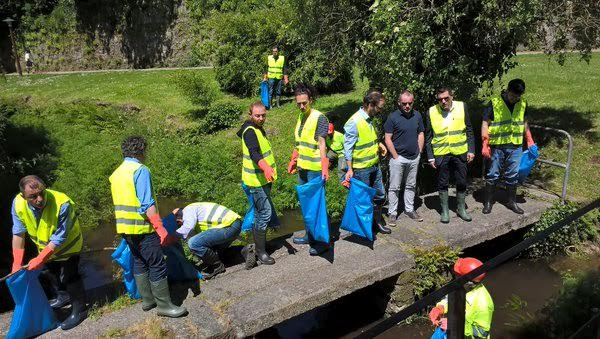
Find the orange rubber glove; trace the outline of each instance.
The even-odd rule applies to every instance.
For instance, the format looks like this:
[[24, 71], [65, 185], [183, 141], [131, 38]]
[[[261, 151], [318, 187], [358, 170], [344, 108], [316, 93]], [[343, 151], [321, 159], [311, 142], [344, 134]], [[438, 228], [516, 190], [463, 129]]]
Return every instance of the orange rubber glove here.
[[328, 126], [328, 135], [331, 135], [329, 136], [333, 135], [335, 130], [334, 131], [334, 127], [333, 123], [329, 123]]
[[329, 158], [325, 157], [326, 158], [321, 158], [321, 162], [322, 170], [321, 169], [322, 174], [322, 178], [326, 181], [330, 180], [329, 179]]
[[50, 257], [54, 252], [54, 249], [49, 246], [46, 246], [37, 256], [29, 261], [27, 270], [31, 270], [30, 271], [39, 269], [43, 266], [45, 262], [47, 262]]
[[448, 320], [445, 316], [444, 318], [442, 318], [440, 322], [440, 326], [443, 331], [447, 331]]
[[529, 148], [535, 144], [534, 139], [533, 141], [532, 135], [529, 129], [528, 128], [525, 132], [525, 136], [527, 145], [527, 148]]
[[266, 161], [263, 159], [261, 159], [258, 163], [258, 165], [263, 172], [264, 172], [266, 179], [268, 182], [272, 182], [274, 179], [274, 171], [272, 167], [268, 165]]
[[21, 269], [22, 264], [25, 250], [23, 249], [13, 248], [12, 252], [13, 254], [13, 261], [12, 266], [11, 273], [13, 273]]
[[149, 220], [152, 226], [160, 238], [160, 245], [162, 246], [166, 246], [167, 244], [168, 232], [165, 228], [163, 224], [159, 214], [158, 213], [153, 215], [149, 218]]
[[482, 135], [482, 156], [487, 159], [490, 159], [491, 157], [491, 149], [489, 145], [489, 137], [486, 133], [486, 135]]
[[294, 149], [291, 156], [290, 162], [289, 162], [287, 170], [289, 174], [293, 174], [296, 173], [297, 169], [297, 161], [299, 154], [296, 148], [294, 148]]
[[429, 313], [429, 318], [433, 325], [437, 326], [439, 325], [441, 316], [444, 314], [444, 310], [443, 306], [435, 306]]

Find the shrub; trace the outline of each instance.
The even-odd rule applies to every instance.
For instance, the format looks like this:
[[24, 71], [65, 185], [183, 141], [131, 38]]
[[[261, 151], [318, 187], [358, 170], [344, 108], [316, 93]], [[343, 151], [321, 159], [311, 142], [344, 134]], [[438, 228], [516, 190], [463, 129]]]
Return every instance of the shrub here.
[[[600, 214], [598, 210], [594, 210], [583, 217], [567, 225], [553, 233], [544, 240], [533, 245], [527, 249], [524, 255], [531, 258], [541, 258], [566, 252], [566, 247], [575, 246], [585, 241], [598, 239], [598, 235], [597, 226], [600, 221]], [[564, 204], [557, 202], [543, 213], [539, 221], [534, 224], [525, 234], [526, 238], [533, 236], [539, 232], [544, 230], [571, 214], [579, 208], [579, 204], [568, 202]]]
[[174, 74], [171, 79], [172, 81], [186, 98], [194, 105], [199, 105], [201, 108], [206, 109], [217, 99], [219, 92], [214, 83], [211, 79], [205, 76], [201, 72], [189, 71], [179, 71]]
[[451, 280], [450, 267], [454, 264], [462, 250], [443, 245], [437, 245], [430, 249], [413, 248], [409, 251], [414, 257], [415, 265], [416, 279], [414, 279], [414, 294], [418, 299], [431, 291], [440, 287]]
[[202, 129], [205, 133], [211, 133], [234, 126], [239, 122], [241, 109], [239, 105], [229, 101], [224, 100], [218, 101], [212, 104], [203, 120]]

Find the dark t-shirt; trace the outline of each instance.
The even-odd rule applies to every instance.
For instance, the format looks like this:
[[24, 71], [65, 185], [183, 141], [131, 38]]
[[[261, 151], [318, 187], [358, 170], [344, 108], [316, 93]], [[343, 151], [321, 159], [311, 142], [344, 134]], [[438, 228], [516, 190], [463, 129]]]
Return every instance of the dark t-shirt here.
[[392, 134], [392, 140], [395, 149], [398, 154], [403, 157], [411, 160], [416, 159], [419, 154], [418, 139], [418, 134], [424, 132], [424, 125], [421, 114], [414, 109], [408, 117], [399, 110], [395, 110], [388, 117], [384, 125], [384, 132]]

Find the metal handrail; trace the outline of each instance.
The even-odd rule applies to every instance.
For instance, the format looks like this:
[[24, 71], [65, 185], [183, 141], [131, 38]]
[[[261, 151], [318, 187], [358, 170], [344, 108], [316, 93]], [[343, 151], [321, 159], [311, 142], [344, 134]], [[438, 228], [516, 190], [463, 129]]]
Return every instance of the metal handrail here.
[[537, 159], [538, 162], [565, 169], [565, 173], [563, 179], [563, 183], [562, 187], [561, 198], [563, 202], [566, 200], [568, 180], [570, 175], [571, 165], [572, 161], [573, 145], [573, 139], [571, 135], [565, 130], [548, 127], [541, 126], [537, 125], [529, 125], [530, 128], [540, 129], [546, 131], [557, 133], [566, 136], [568, 141], [567, 162], [563, 163], [542, 159]]

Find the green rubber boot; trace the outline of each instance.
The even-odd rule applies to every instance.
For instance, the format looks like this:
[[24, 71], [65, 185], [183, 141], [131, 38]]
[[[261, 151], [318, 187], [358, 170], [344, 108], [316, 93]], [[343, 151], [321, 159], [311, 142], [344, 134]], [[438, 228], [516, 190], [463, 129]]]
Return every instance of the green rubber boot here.
[[166, 277], [161, 280], [157, 282], [152, 282], [151, 285], [152, 293], [156, 302], [157, 306], [157, 315], [169, 317], [174, 318], [180, 317], [189, 313], [185, 307], [179, 307], [173, 304], [172, 305], [168, 283], [167, 279]]
[[466, 192], [457, 192], [457, 213], [459, 217], [465, 221], [469, 222], [473, 219], [472, 218], [467, 211], [466, 208], [465, 200], [466, 196]]
[[148, 311], [157, 306], [153, 296], [148, 275], [148, 272], [138, 275], [134, 275], [135, 282], [139, 292], [142, 298], [142, 307], [143, 311]]
[[440, 201], [441, 209], [440, 221], [443, 223], [449, 223], [449, 217], [448, 192], [447, 190], [445, 191], [439, 191], [439, 197]]

